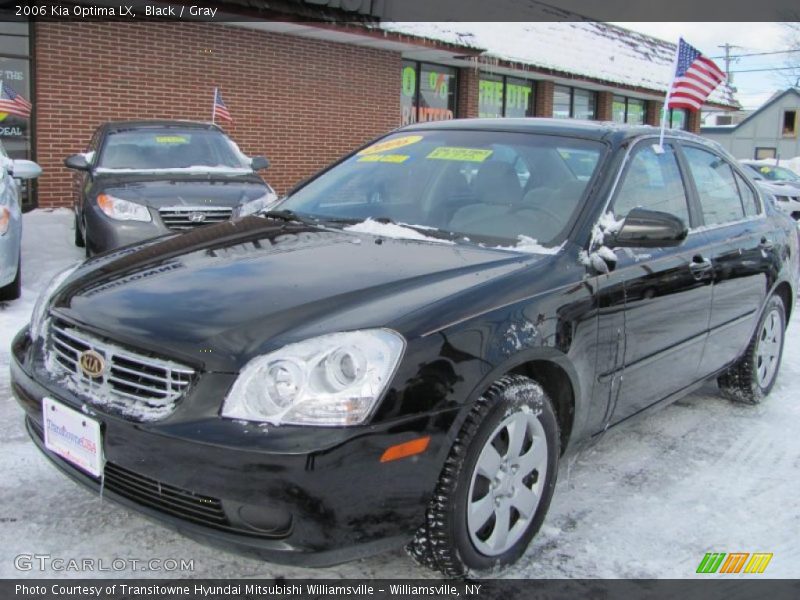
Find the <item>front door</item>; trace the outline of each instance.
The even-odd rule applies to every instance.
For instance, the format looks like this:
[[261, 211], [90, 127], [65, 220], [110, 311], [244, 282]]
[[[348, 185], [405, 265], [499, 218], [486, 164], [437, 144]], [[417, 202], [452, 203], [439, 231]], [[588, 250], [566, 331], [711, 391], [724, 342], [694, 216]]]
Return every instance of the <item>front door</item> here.
[[[621, 365], [617, 371], [618, 390], [612, 394], [608, 423], [614, 424], [696, 382], [710, 316], [712, 286], [712, 264], [701, 252], [708, 240], [703, 232], [694, 232], [677, 248], [621, 248], [614, 251], [617, 258], [613, 278], [623, 284], [624, 296], [623, 331], [624, 335]], [[633, 208], [638, 207], [669, 213], [678, 217], [689, 226], [695, 222], [696, 215], [688, 200], [687, 185], [674, 147], [668, 143], [660, 153], [653, 146], [654, 140], [644, 140], [635, 147], [609, 207], [617, 221], [623, 219]], [[599, 329], [614, 334], [616, 328], [604, 328], [602, 322]]]

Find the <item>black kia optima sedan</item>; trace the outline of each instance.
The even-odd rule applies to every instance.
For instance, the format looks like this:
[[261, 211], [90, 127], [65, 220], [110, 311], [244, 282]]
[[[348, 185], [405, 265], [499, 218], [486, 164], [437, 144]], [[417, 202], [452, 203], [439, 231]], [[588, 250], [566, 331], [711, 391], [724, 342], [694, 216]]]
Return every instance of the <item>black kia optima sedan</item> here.
[[30, 324], [13, 341], [12, 386], [25, 412], [29, 436], [52, 462], [73, 479], [188, 535], [280, 562], [310, 565], [330, 564], [405, 543], [414, 558], [451, 576], [478, 572], [519, 559], [546, 516], [561, 458], [600, 433], [716, 379], [723, 394], [747, 403], [759, 403], [770, 391], [778, 373], [786, 324], [794, 305], [799, 236], [792, 221], [771, 206], [728, 154], [704, 139], [675, 130], [659, 146], [657, 129], [593, 123], [507, 119], [418, 124], [397, 131], [358, 150], [294, 189], [275, 210], [102, 254], [55, 278], [39, 299]]
[[64, 160], [65, 166], [75, 171], [73, 193], [75, 244], [86, 249], [87, 256], [176, 231], [183, 231], [255, 213], [278, 200], [274, 190], [256, 173], [270, 164], [264, 157], [247, 157], [216, 124], [187, 121], [150, 120], [108, 122], [97, 128], [85, 152], [70, 156]]

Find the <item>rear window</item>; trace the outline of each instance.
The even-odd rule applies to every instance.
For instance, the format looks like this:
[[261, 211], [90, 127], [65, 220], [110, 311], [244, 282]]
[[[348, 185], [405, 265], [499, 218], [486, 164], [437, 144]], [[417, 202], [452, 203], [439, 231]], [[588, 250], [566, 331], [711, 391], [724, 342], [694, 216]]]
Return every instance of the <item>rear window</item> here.
[[143, 170], [182, 169], [215, 167], [240, 169], [248, 167], [246, 159], [238, 150], [230, 139], [220, 132], [211, 130], [183, 130], [171, 128], [122, 131], [109, 134], [106, 139], [97, 165], [102, 169]]

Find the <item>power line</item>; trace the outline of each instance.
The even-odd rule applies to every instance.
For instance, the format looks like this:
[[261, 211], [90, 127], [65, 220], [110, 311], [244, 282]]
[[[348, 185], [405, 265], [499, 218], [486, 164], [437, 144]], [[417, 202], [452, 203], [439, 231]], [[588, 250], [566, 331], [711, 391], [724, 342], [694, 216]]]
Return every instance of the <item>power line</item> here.
[[730, 73], [739, 73], [762, 72], [771, 71], [792, 70], [796, 70], [800, 67], [787, 66], [789, 67], [780, 67], [764, 68], [754, 69], [740, 70], [730, 71]]
[[[754, 53], [750, 53], [734, 55], [725, 55], [710, 57], [713, 59], [726, 59], [724, 58], [732, 59], [755, 56], [762, 56], [780, 54], [789, 53], [800, 52], [800, 48], [795, 49], [786, 50], [778, 51], [762, 52]], [[727, 45], [719, 46], [725, 48]]]

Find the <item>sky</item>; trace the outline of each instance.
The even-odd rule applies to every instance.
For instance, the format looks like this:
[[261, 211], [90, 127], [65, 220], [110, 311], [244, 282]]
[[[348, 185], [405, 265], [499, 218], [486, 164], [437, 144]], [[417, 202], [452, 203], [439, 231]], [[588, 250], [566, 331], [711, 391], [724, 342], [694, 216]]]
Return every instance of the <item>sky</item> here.
[[[674, 42], [681, 36], [708, 57], [713, 59], [724, 71], [724, 61], [720, 57], [724, 55], [724, 50], [718, 46], [728, 43], [739, 47], [731, 50], [731, 55], [782, 50], [787, 49], [786, 28], [781, 23], [671, 22], [636, 22], [632, 23], [616, 22], [619, 26]], [[782, 90], [794, 84], [786, 73], [773, 69], [783, 67], [790, 56], [800, 63], [800, 53], [784, 54], [742, 57], [731, 64], [733, 84], [737, 89], [736, 97], [745, 109], [756, 109], [768, 100], [775, 91]], [[736, 70], [770, 69], [766, 71], [751, 73], [735, 73]]]

